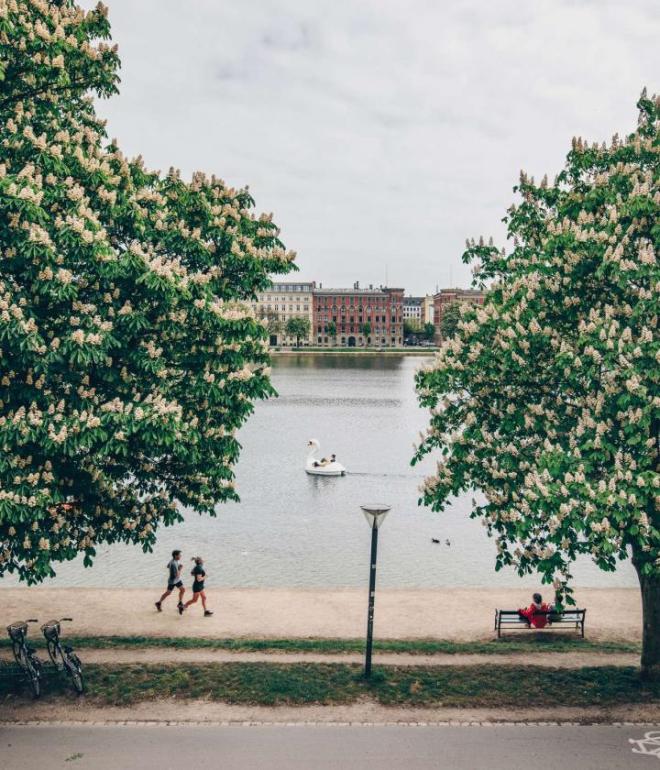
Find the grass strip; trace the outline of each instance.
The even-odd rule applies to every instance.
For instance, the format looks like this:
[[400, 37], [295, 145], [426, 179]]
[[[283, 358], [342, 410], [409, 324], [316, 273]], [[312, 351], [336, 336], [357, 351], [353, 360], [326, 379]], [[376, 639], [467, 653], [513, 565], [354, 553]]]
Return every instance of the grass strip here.
[[[157, 637], [149, 636], [96, 636], [72, 637], [66, 636], [66, 643], [80, 649], [134, 649], [147, 648], [210, 649], [238, 652], [323, 653], [327, 654], [360, 653], [364, 652], [364, 639], [304, 638], [287, 639], [267, 638], [262, 639], [242, 638]], [[611, 653], [641, 653], [640, 643], [613, 641], [592, 641], [573, 638], [565, 638], [544, 634], [530, 635], [523, 639], [462, 642], [443, 640], [378, 640], [374, 642], [374, 651], [384, 653], [400, 653], [426, 655], [437, 654], [489, 654], [496, 655], [518, 653], [558, 652]], [[46, 647], [43, 638], [30, 636], [30, 643], [37, 647]], [[10, 639], [0, 639], [0, 648], [10, 648]]]
[[[660, 684], [642, 684], [635, 667], [586, 667], [574, 670], [550, 669], [531, 666], [509, 667], [488, 666], [424, 667], [376, 667], [370, 681], [364, 681], [361, 666], [344, 664], [306, 664], [228, 663], [214, 664], [165, 666], [159, 665], [90, 665], [85, 667], [87, 690], [85, 701], [100, 705], [128, 705], [152, 699], [203, 699], [234, 704], [274, 706], [278, 705], [349, 704], [366, 697], [384, 705], [464, 707], [609, 706], [619, 704], [656, 704], [660, 702]], [[64, 697], [75, 699], [64, 676], [50, 675], [44, 683], [45, 699]], [[20, 680], [0, 676], [0, 699], [7, 703], [26, 691]]]

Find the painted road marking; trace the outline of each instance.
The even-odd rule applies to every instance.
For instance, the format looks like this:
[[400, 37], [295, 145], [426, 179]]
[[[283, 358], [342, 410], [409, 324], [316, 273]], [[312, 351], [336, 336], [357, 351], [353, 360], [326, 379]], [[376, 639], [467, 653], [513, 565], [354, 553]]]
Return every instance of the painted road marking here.
[[630, 743], [635, 745], [638, 748], [632, 748], [632, 752], [635, 753], [650, 756], [654, 756], [660, 760], [660, 731], [648, 731], [642, 739], [629, 739]]

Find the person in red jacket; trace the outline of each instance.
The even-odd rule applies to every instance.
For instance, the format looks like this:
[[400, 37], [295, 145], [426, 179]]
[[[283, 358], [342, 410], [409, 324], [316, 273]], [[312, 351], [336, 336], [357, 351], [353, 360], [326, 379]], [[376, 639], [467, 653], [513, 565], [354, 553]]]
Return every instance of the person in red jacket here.
[[533, 603], [527, 608], [520, 608], [518, 611], [520, 617], [526, 621], [528, 625], [537, 628], [542, 628], [546, 626], [548, 622], [548, 614], [550, 611], [550, 606], [542, 601], [542, 596], [538, 593], [533, 593]]

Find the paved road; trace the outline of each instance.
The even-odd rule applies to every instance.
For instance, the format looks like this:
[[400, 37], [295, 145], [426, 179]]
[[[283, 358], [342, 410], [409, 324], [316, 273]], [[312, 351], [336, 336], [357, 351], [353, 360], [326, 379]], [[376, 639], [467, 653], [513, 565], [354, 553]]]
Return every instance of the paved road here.
[[[253, 726], [249, 727], [177, 726], [52, 726], [0, 726], [0, 766], [5, 770], [177, 770], [190, 767], [230, 770], [357, 770], [372, 768], [415, 770], [480, 770], [484, 768], [492, 770], [628, 770], [660, 768], [660, 756], [633, 754], [629, 738], [640, 739], [653, 728], [647, 727], [586, 726], [517, 726], [465, 727], [439, 726], [417, 727], [395, 726]], [[660, 750], [660, 741], [649, 748]]]

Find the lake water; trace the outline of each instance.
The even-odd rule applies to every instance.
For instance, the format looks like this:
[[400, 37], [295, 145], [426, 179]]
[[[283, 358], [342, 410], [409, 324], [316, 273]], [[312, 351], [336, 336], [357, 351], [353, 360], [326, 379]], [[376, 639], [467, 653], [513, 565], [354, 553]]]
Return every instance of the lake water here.
[[[471, 496], [454, 501], [449, 511], [439, 515], [417, 505], [419, 484], [432, 465], [410, 467], [413, 444], [428, 418], [417, 405], [413, 385], [415, 370], [432, 359], [420, 357], [303, 354], [275, 357], [272, 377], [280, 397], [258, 404], [254, 415], [241, 431], [242, 454], [237, 469], [237, 486], [242, 502], [219, 507], [216, 519], [188, 512], [184, 523], [161, 531], [154, 554], [143, 554], [138, 547], [119, 545], [102, 548], [92, 569], [84, 569], [81, 560], [58, 566], [58, 577], [45, 585], [74, 586], [161, 586], [166, 580], [165, 565], [173, 548], [183, 549], [185, 565], [193, 554], [205, 556], [210, 585], [257, 587], [363, 587], [368, 579], [369, 531], [359, 507], [360, 503], [387, 502], [393, 507], [379, 533], [378, 585], [392, 587], [536, 586], [536, 578], [521, 580], [512, 571], [494, 572], [495, 545], [479, 522], [468, 519]], [[304, 472], [307, 440], [319, 438], [323, 455], [334, 452], [350, 473], [344, 478], [309, 477]], [[636, 586], [636, 578], [628, 562], [616, 574], [604, 574], [586, 560], [575, 567], [576, 584], [584, 586]], [[440, 538], [442, 545], [432, 544], [432, 537]]]

